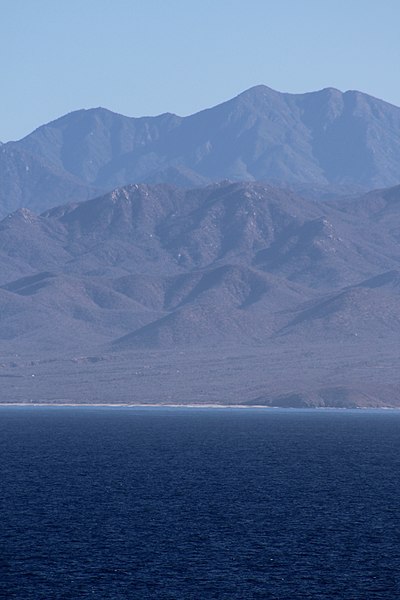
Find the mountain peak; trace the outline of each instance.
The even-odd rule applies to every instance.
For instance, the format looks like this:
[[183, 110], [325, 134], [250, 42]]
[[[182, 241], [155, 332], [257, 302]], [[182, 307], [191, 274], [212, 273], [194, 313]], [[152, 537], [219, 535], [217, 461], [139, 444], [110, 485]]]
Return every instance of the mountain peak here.
[[314, 92], [299, 94], [282, 93], [264, 85], [258, 85], [221, 104], [184, 118], [167, 112], [154, 117], [126, 117], [101, 107], [75, 111], [41, 127], [22, 140], [3, 145], [0, 152], [0, 173], [1, 177], [0, 204], [3, 214], [21, 206], [33, 207], [39, 212], [66, 201], [83, 200], [131, 183], [170, 183], [189, 188], [225, 180], [238, 181], [261, 181], [280, 186], [335, 186], [367, 190], [399, 185], [400, 139], [400, 109], [356, 91], [343, 92], [330, 87]]
[[251, 95], [255, 96], [256, 95], [264, 95], [268, 94], [275, 95], [280, 95], [283, 93], [263, 84], [259, 84], [254, 86], [253, 86], [242, 92], [235, 97], [237, 97]]
[[263, 84], [253, 86], [240, 94], [237, 97], [249, 95], [252, 96], [262, 95], [281, 96], [291, 96], [296, 97], [310, 95], [331, 95], [335, 96], [344, 94], [341, 90], [333, 87], [328, 87], [317, 90], [302, 93], [292, 92], [284, 92], [278, 91], [270, 87]]

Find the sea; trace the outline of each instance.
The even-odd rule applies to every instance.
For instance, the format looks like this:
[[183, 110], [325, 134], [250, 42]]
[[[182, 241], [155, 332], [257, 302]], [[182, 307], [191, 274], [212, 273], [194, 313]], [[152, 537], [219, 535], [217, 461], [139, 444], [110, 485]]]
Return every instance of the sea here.
[[305, 410], [275, 409], [131, 407], [14, 407], [0, 407], [0, 598], [26, 600], [135, 599], [195, 600], [300, 599], [397, 600], [400, 596], [400, 410]]

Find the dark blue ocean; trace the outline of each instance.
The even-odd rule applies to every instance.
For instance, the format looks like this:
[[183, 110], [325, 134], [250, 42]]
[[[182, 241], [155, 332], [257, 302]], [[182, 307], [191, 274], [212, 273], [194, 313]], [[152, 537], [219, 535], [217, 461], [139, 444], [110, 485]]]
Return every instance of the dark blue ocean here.
[[132, 408], [13, 408], [0, 408], [1, 490], [1, 528], [0, 597], [26, 600], [77, 599], [161, 599], [175, 600], [316, 599], [367, 600], [400, 598], [400, 412], [388, 411], [348, 411]]

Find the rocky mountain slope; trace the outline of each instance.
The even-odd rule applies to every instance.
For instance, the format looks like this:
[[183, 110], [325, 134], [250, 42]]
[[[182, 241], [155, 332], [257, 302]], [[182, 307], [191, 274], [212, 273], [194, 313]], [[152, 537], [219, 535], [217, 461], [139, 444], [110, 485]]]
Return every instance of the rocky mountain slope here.
[[[151, 387], [174, 374], [172, 397], [189, 401], [214, 401], [293, 405], [391, 405], [400, 400], [396, 394], [400, 331], [400, 246], [400, 187], [371, 192], [356, 199], [317, 202], [281, 189], [252, 182], [215, 184], [199, 189], [186, 190], [166, 185], [130, 185], [86, 202], [65, 204], [38, 215], [23, 208], [0, 221], [0, 374], [3, 386], [0, 399], [79, 397], [79, 377], [87, 399], [129, 400], [133, 396], [151, 401], [150, 389], [166, 398], [167, 391]], [[71, 372], [81, 364], [80, 376], [72, 382]], [[57, 371], [62, 391], [55, 391]], [[215, 374], [207, 383], [207, 368]]]
[[226, 179], [269, 182], [275, 185], [288, 185], [321, 197], [326, 186], [328, 194], [381, 187], [399, 184], [400, 138], [400, 108], [356, 91], [341, 92], [331, 88], [307, 94], [288, 94], [276, 92], [265, 86], [257, 86], [222, 104], [184, 118], [171, 114], [165, 114], [155, 117], [129, 118], [101, 108], [75, 111], [41, 127], [20, 141], [3, 144], [0, 150], [0, 211], [3, 216], [21, 206], [39, 212], [65, 202], [85, 200], [120, 186], [135, 183], [168, 183], [185, 187], [195, 187]]

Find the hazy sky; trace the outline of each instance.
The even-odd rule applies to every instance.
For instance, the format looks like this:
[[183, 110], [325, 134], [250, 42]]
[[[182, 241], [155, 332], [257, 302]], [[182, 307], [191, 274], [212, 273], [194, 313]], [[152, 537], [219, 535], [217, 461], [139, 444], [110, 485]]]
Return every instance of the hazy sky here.
[[130, 116], [152, 115], [167, 111], [186, 115], [228, 99], [254, 85], [262, 83], [281, 91], [300, 93], [332, 86], [342, 90], [358, 89], [400, 106], [400, 0], [207, 0], [0, 0], [0, 140], [18, 139], [40, 125], [75, 109], [102, 106]]

